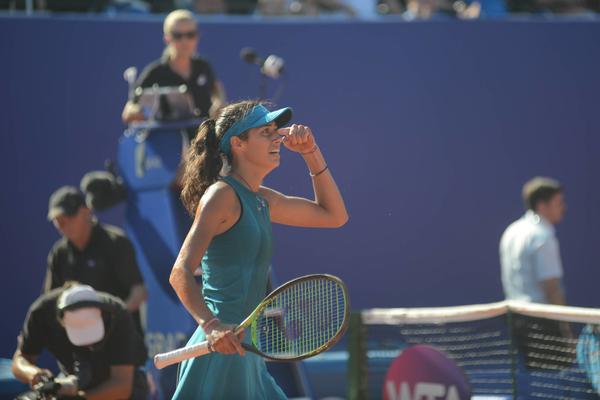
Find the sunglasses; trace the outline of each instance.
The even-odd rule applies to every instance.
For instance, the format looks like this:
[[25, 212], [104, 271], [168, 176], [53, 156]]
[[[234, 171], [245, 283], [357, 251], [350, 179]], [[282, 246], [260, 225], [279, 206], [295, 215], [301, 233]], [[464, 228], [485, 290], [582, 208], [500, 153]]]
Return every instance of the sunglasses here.
[[180, 40], [184, 38], [190, 39], [190, 40], [195, 38], [198, 36], [198, 32], [196, 31], [178, 32], [174, 31], [172, 32], [171, 33], [171, 37], [176, 41]]

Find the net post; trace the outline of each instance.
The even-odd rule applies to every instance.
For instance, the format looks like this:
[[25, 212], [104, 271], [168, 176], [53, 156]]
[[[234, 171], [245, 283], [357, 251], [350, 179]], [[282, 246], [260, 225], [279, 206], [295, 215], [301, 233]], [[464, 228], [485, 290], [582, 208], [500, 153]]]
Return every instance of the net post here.
[[348, 364], [348, 400], [366, 400], [368, 397], [367, 391], [368, 385], [368, 374], [366, 336], [366, 327], [363, 323], [361, 311], [353, 311], [350, 316], [348, 334], [348, 351], [349, 355]]
[[518, 384], [517, 380], [518, 374], [518, 350], [516, 340], [514, 333], [514, 314], [512, 310], [508, 308], [506, 316], [507, 327], [507, 331], [509, 342], [511, 365], [512, 396], [513, 399], [517, 399], [518, 391]]

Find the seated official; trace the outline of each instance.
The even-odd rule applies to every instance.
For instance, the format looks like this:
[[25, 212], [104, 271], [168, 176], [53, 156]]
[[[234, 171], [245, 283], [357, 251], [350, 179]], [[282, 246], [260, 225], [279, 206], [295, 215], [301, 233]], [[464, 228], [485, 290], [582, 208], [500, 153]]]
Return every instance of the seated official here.
[[13, 357], [12, 371], [20, 381], [30, 384], [32, 388], [46, 379], [53, 377], [51, 372], [36, 365], [36, 359], [45, 348], [57, 359], [61, 372], [60, 382], [63, 384], [58, 393], [59, 398], [112, 399], [144, 399], [147, 393], [146, 377], [140, 367], [144, 365], [147, 357], [147, 351], [142, 337], [135, 327], [131, 316], [119, 299], [106, 293], [96, 292], [91, 286], [74, 283], [69, 284], [42, 295], [30, 307], [20, 335], [17, 349]]
[[[196, 55], [199, 39], [199, 33], [197, 24], [193, 14], [186, 10], [174, 10], [165, 19], [163, 28], [166, 47], [161, 59], [152, 63], [145, 68], [135, 84], [135, 88], [169, 87], [173, 88], [185, 85], [193, 103], [193, 117], [198, 118], [203, 118], [214, 115], [225, 104], [225, 98], [223, 86], [216, 78], [210, 64], [204, 59]], [[122, 113], [122, 118], [125, 123], [146, 120], [147, 116], [139, 103], [140, 94], [138, 89], [130, 94], [130, 99], [126, 104]], [[166, 98], [161, 99], [160, 107], [163, 114], [168, 114], [164, 109], [170, 107]]]

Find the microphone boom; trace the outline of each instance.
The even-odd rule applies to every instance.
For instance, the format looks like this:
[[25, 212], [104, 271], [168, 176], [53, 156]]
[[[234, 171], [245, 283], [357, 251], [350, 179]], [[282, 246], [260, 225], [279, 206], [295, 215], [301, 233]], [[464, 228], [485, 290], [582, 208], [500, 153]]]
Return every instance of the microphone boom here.
[[260, 72], [265, 76], [275, 79], [279, 78], [283, 70], [284, 65], [284, 61], [281, 57], [271, 54], [265, 59], [260, 58], [257, 54], [252, 48], [248, 47], [243, 47], [240, 52], [240, 58], [246, 62], [250, 64], [258, 65], [260, 68]]

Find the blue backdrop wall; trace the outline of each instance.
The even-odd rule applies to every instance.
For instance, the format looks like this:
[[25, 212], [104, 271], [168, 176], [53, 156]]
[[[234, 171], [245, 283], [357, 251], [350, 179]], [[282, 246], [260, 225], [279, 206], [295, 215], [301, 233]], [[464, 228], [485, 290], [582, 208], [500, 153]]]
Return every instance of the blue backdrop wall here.
[[[310, 272], [331, 272], [348, 282], [354, 307], [442, 306], [496, 301], [502, 299], [497, 251], [498, 240], [505, 226], [521, 214], [520, 187], [529, 177], [540, 174], [556, 177], [565, 184], [569, 211], [559, 228], [569, 301], [575, 305], [598, 306], [600, 216], [598, 99], [600, 92], [600, 24], [592, 22], [476, 22], [394, 23], [289, 21], [277, 22], [201, 20], [202, 39], [199, 52], [211, 60], [231, 99], [258, 97], [259, 78], [256, 69], [239, 61], [239, 49], [250, 45], [262, 54], [275, 53], [286, 59], [288, 72], [285, 90], [278, 103], [295, 107], [295, 121], [311, 125], [344, 194], [352, 219], [340, 230], [308, 230], [277, 227], [276, 272], [280, 281]], [[10, 356], [28, 305], [40, 292], [48, 250], [58, 234], [45, 218], [49, 193], [62, 184], [77, 184], [86, 171], [102, 168], [105, 159], [115, 157], [117, 141], [124, 128], [119, 117], [128, 90], [121, 73], [128, 65], [143, 66], [163, 51], [160, 19], [48, 18], [0, 17], [0, 176], [4, 193], [0, 196], [2, 253], [0, 356]], [[311, 188], [306, 169], [298, 156], [288, 153], [266, 183], [288, 194], [309, 195]], [[99, 216], [104, 222], [123, 223], [123, 206]], [[271, 94], [277, 85], [270, 81]]]

